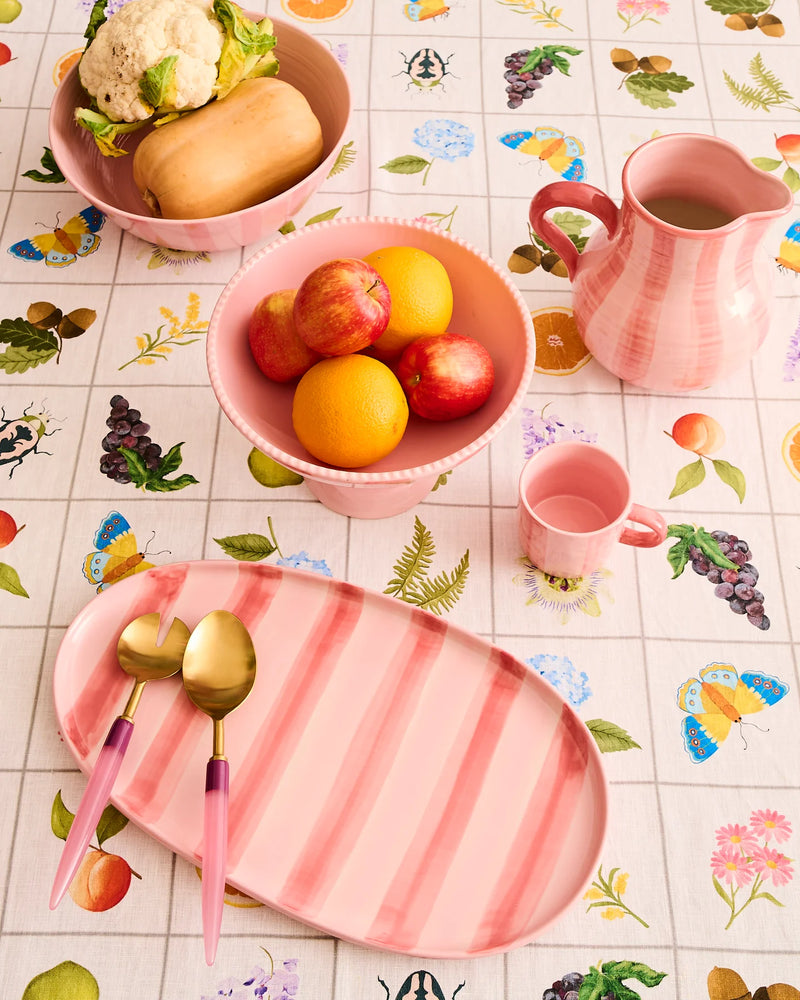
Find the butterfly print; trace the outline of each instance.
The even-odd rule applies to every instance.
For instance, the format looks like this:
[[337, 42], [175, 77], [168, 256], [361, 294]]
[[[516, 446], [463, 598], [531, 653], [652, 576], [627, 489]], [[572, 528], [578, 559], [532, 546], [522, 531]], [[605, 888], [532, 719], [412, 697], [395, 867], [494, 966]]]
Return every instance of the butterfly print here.
[[580, 140], [572, 136], [565, 136], [563, 132], [551, 127], [538, 127], [534, 131], [520, 130], [499, 135], [499, 141], [510, 148], [534, 157], [548, 164], [554, 171], [567, 180], [581, 181], [585, 179], [586, 171], [584, 162], [581, 158], [584, 152], [584, 147]]
[[83, 567], [84, 575], [90, 583], [96, 584], [98, 593], [124, 578], [153, 567], [152, 563], [145, 561], [143, 552], [139, 551], [137, 541], [129, 523], [118, 511], [112, 511], [104, 519], [94, 537], [94, 551], [85, 557]]
[[748, 671], [739, 676], [731, 664], [711, 663], [701, 671], [699, 678], [689, 678], [677, 691], [677, 704], [689, 715], [681, 722], [685, 748], [695, 762], [702, 762], [714, 754], [727, 737], [733, 723], [742, 724], [742, 716], [759, 712], [781, 700], [788, 693], [788, 685], [777, 678], [757, 671]]
[[98, 249], [102, 238], [95, 234], [104, 226], [106, 216], [91, 204], [64, 224], [63, 228], [57, 224], [53, 231], [22, 240], [12, 245], [8, 252], [19, 259], [27, 261], [45, 261], [46, 266], [57, 267], [64, 267], [74, 262], [79, 256], [84, 257]]

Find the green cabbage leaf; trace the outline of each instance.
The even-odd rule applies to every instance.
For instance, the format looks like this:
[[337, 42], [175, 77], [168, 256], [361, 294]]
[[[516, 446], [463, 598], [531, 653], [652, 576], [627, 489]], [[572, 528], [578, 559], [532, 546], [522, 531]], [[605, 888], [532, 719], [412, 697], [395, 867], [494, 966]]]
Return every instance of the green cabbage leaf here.
[[85, 108], [76, 108], [75, 113], [76, 122], [91, 133], [100, 151], [105, 156], [116, 157], [127, 155], [128, 151], [117, 146], [116, 141], [120, 135], [135, 131], [147, 124], [146, 120], [131, 123], [121, 122], [113, 122], [100, 112]]
[[255, 22], [246, 17], [238, 5], [227, 0], [214, 0], [213, 10], [225, 33], [219, 64], [215, 93], [216, 98], [223, 98], [242, 80], [256, 77], [277, 75], [279, 64], [273, 52], [276, 41], [271, 20], [267, 17]]

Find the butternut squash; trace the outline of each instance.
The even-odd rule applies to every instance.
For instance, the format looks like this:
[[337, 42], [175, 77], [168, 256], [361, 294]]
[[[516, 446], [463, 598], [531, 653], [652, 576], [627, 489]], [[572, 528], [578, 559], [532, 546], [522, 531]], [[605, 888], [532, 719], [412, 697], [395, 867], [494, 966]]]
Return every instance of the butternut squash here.
[[323, 142], [320, 124], [303, 94], [287, 82], [271, 77], [242, 80], [228, 95], [155, 129], [138, 145], [133, 158], [133, 179], [140, 193], [155, 214], [170, 219], [196, 219], [221, 215], [247, 208], [281, 193], [309, 174], [322, 160]]

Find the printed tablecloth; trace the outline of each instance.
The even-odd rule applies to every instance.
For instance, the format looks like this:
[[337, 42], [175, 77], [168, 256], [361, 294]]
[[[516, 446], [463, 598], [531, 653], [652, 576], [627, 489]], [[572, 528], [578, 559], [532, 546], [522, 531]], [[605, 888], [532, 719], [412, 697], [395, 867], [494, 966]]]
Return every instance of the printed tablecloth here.
[[[77, 254], [58, 244], [57, 228], [77, 233], [86, 203], [63, 179], [48, 149], [48, 109], [58, 81], [82, 49], [89, 0], [0, 0], [0, 193], [3, 255], [0, 318], [0, 645], [2, 656], [0, 788], [0, 990], [10, 1000], [270, 998], [522, 1000], [558, 996], [725, 1000], [778, 983], [794, 998], [800, 986], [798, 651], [800, 590], [800, 206], [775, 224], [765, 245], [775, 265], [774, 321], [757, 357], [733, 378], [688, 396], [657, 394], [622, 383], [591, 358], [577, 337], [562, 263], [528, 228], [528, 205], [535, 191], [558, 178], [586, 180], [620, 201], [622, 163], [636, 146], [661, 132], [704, 132], [732, 140], [760, 168], [800, 191], [800, 5], [792, 0], [489, 0], [270, 0], [267, 14], [295, 23], [327, 43], [348, 74], [354, 96], [353, 118], [333, 171], [293, 224], [368, 214], [421, 219], [469, 241], [508, 269], [535, 318], [538, 366], [521, 410], [484, 451], [446, 476], [417, 508], [383, 521], [348, 519], [321, 506], [304, 484], [263, 485], [247, 465], [252, 446], [223, 417], [208, 382], [203, 341], [210, 314], [227, 281], [258, 246], [212, 254], [170, 250], [142, 242], [104, 219]], [[132, 571], [184, 560], [249, 558], [336, 578], [421, 606], [508, 651], [556, 687], [590, 729], [602, 752], [610, 789], [609, 829], [594, 880], [561, 918], [525, 947], [479, 958], [435, 959], [360, 947], [328, 936], [230, 891], [217, 962], [209, 969], [203, 959], [199, 880], [195, 868], [113, 812], [98, 833], [91, 880], [53, 912], [47, 907], [53, 872], [86, 781], [60, 737], [51, 688], [55, 657], [67, 626], [97, 592], [90, 559], [111, 565], [140, 554]], [[526, 456], [563, 438], [596, 441], [629, 468], [637, 501], [660, 510], [671, 529], [656, 549], [618, 548], [608, 566], [578, 581], [547, 577], [525, 559], [517, 541], [516, 481]], [[126, 400], [132, 420], [147, 422], [156, 460], [173, 449], [168, 489], [146, 491], [104, 475], [102, 443], [115, 396]], [[529, 99], [504, 76], [533, 54], [549, 68]], [[743, 591], [727, 600], [719, 557], [727, 552], [749, 568]], [[580, 248], [596, 220], [565, 209], [556, 221]], [[104, 538], [97, 532], [114, 511], [129, 527]], [[425, 555], [400, 589], [390, 583], [421, 553]], [[281, 837], [293, 837], [293, 816], [287, 811]]]

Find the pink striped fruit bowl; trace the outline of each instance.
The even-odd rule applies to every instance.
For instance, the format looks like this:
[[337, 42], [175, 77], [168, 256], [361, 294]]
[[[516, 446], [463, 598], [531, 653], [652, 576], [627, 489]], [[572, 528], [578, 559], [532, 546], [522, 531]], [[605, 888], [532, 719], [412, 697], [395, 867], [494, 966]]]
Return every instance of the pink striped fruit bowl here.
[[[224, 609], [238, 615], [253, 639], [258, 667], [251, 695], [226, 722], [226, 751], [231, 767], [227, 881], [233, 888], [334, 936], [372, 947], [414, 955], [467, 958], [510, 950], [536, 938], [578, 899], [596, 872], [607, 823], [607, 786], [598, 749], [589, 730], [551, 684], [499, 647], [428, 612], [383, 594], [304, 570], [231, 561], [180, 562], [137, 573], [100, 594], [81, 611], [63, 637], [54, 668], [54, 699], [61, 735], [83, 771], [92, 771], [108, 727], [126, 700], [130, 682], [115, 660], [117, 638], [127, 622], [140, 613], [158, 611], [166, 621], [177, 615], [191, 630], [209, 610]], [[208, 720], [186, 697], [179, 677], [149, 683], [136, 715], [136, 726], [112, 793], [112, 802], [142, 829], [194, 866], [202, 864], [205, 769], [208, 752]], [[242, 933], [230, 911], [223, 919], [222, 934]]]
[[[207, 334], [207, 362], [211, 383], [220, 406], [236, 428], [259, 450], [305, 478], [306, 484], [322, 503], [339, 513], [366, 518], [388, 517], [412, 508], [430, 492], [439, 476], [479, 453], [505, 425], [522, 403], [534, 370], [535, 338], [529, 309], [507, 274], [486, 255], [456, 236], [420, 221], [380, 217], [357, 217], [323, 222], [297, 230], [256, 252], [231, 279], [213, 311]], [[252, 357], [248, 342], [248, 324], [254, 307], [269, 291], [297, 287], [318, 264], [339, 257], [363, 257], [372, 251], [389, 246], [414, 246], [431, 253], [446, 267], [453, 289], [454, 308], [449, 330], [475, 338], [489, 350], [495, 369], [495, 384], [486, 403], [470, 415], [449, 421], [429, 421], [412, 414], [400, 444], [382, 460], [358, 469], [344, 469], [320, 463], [303, 448], [293, 430], [291, 415], [295, 383], [275, 383], [262, 374]]]
[[278, 78], [291, 84], [304, 94], [321, 124], [323, 135], [323, 160], [308, 176], [279, 195], [243, 211], [204, 219], [182, 220], [155, 217], [142, 198], [133, 180], [132, 161], [135, 148], [152, 129], [151, 125], [121, 138], [118, 144], [131, 154], [115, 158], [101, 155], [89, 133], [74, 122], [74, 108], [89, 105], [89, 100], [81, 85], [76, 65], [69, 70], [57, 89], [51, 105], [49, 120], [50, 145], [62, 173], [77, 191], [123, 229], [144, 240], [168, 248], [198, 251], [215, 251], [245, 246], [269, 238], [297, 213], [325, 180], [339, 152], [351, 112], [351, 97], [345, 73], [329, 47], [296, 26], [271, 17], [277, 42], [274, 50], [280, 62]]

